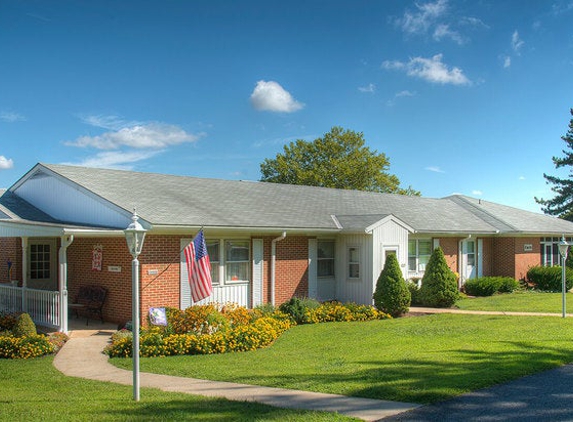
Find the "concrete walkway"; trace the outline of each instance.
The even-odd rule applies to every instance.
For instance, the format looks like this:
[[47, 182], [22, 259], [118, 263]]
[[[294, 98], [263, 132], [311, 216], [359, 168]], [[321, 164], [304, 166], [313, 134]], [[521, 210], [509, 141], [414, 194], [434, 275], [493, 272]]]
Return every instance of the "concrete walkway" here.
[[[140, 387], [149, 387], [171, 392], [177, 392], [214, 397], [221, 397], [238, 401], [253, 401], [277, 407], [334, 412], [368, 421], [375, 421], [420, 407], [416, 404], [352, 397], [339, 395], [230, 383], [161, 375], [141, 372], [140, 377]], [[110, 341], [111, 334], [116, 330], [112, 327], [96, 330], [72, 330], [70, 339], [54, 358], [54, 366], [60, 371], [68, 376], [132, 385], [132, 371], [120, 369], [110, 364], [107, 356], [101, 352]]]

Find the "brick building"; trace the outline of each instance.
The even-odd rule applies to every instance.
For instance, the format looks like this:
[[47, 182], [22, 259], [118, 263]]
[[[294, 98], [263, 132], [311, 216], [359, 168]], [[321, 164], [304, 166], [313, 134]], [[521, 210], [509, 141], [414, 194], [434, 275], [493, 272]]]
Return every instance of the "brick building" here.
[[212, 266], [213, 295], [201, 302], [232, 302], [251, 307], [267, 303], [278, 305], [294, 296], [371, 303], [376, 280], [389, 253], [396, 254], [406, 279], [422, 276], [432, 250], [441, 246], [451, 269], [459, 274], [460, 288], [467, 279], [479, 276], [502, 275], [521, 279], [532, 265], [558, 265], [557, 243], [562, 236], [573, 236], [573, 223], [507, 206], [458, 195], [437, 199], [345, 190], [239, 181], [230, 181], [59, 165], [37, 164], [0, 197], [0, 304], [11, 303], [18, 292], [51, 303], [47, 312], [43, 307], [35, 318], [56, 318], [46, 323], [67, 330], [67, 303], [74, 298], [82, 285], [103, 286], [108, 292], [103, 310], [104, 319], [119, 323], [131, 319], [131, 259], [123, 231], [130, 223], [134, 207], [147, 233], [140, 260], [140, 312], [145, 316], [150, 307], [167, 306], [185, 309], [192, 304], [182, 250], [203, 227]]

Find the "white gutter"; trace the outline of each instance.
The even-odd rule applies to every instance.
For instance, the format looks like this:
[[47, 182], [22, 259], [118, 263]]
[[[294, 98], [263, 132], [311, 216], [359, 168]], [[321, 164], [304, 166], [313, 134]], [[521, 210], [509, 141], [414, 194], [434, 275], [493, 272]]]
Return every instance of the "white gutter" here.
[[272, 240], [271, 257], [271, 284], [270, 288], [271, 294], [271, 304], [275, 307], [275, 293], [276, 273], [275, 275], [276, 269], [276, 243], [282, 240], [286, 237], [286, 231], [283, 231], [282, 235]]

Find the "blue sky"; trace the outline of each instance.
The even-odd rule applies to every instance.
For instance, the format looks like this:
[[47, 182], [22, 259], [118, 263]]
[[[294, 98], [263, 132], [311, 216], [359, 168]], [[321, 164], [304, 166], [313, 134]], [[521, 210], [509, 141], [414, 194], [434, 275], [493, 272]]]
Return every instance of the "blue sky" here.
[[573, 98], [573, 0], [418, 0], [190, 1], [100, 1], [3, 0], [0, 4], [0, 187], [8, 188], [37, 162], [85, 165], [214, 178], [259, 180], [261, 162], [281, 152], [283, 145], [297, 139], [313, 140], [338, 125], [364, 134], [368, 147], [389, 156], [391, 173], [396, 174], [404, 187], [411, 186], [427, 197], [442, 197], [458, 193], [535, 211], [540, 210], [533, 197], [553, 197], [542, 173], [557, 174], [550, 159], [566, 146], [560, 138], [567, 132]]

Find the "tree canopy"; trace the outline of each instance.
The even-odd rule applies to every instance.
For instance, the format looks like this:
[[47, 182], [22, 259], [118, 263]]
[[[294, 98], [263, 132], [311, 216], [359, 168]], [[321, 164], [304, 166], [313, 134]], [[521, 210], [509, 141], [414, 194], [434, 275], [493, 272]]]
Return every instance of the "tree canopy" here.
[[280, 153], [273, 159], [267, 159], [260, 165], [262, 177], [261, 181], [278, 183], [358, 190], [409, 195], [421, 195], [410, 187], [406, 189], [400, 187], [400, 182], [397, 176], [388, 173], [390, 163], [385, 154], [370, 150], [365, 144], [364, 135], [360, 133], [334, 126], [331, 131], [311, 142], [299, 139], [284, 146], [284, 152]]
[[[571, 177], [573, 174], [573, 169], [569, 168], [569, 178], [560, 178], [556, 176], [548, 175], [544, 173], [543, 175], [547, 183], [553, 185], [551, 189], [556, 194], [553, 198], [547, 200], [535, 197], [535, 201], [543, 206], [542, 209], [544, 213], [562, 218], [573, 222], [573, 181]], [[568, 166], [573, 166], [573, 117], [569, 124], [569, 131], [561, 138], [566, 144], [566, 149], [562, 150], [564, 157], [553, 157], [552, 160], [556, 169], [565, 168]], [[572, 116], [573, 116], [573, 109], [569, 109]]]

